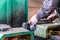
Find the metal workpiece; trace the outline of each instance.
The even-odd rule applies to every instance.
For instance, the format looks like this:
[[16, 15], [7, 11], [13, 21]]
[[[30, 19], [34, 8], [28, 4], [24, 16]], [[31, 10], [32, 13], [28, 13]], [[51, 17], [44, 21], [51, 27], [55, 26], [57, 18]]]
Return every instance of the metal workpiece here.
[[24, 22], [22, 25], [23, 28], [28, 30], [32, 32], [34, 34], [36, 27], [36, 25], [30, 24], [28, 22]]
[[36, 23], [39, 24], [45, 24], [52, 23], [52, 20], [50, 19], [41, 19]]

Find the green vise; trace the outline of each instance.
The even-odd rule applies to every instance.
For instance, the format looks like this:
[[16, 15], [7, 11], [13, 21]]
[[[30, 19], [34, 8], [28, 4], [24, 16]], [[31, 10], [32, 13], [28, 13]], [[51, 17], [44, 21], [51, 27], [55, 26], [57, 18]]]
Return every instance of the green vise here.
[[39, 37], [46, 38], [47, 38], [51, 35], [60, 35], [60, 31], [59, 33], [60, 29], [60, 23], [49, 23], [47, 24], [37, 24], [36, 26], [35, 35]]

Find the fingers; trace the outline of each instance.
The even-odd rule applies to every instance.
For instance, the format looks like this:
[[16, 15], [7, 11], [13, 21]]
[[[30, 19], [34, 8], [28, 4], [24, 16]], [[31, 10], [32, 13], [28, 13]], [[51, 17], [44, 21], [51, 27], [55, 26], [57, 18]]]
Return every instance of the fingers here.
[[32, 23], [30, 19], [28, 22], [30, 25]]
[[28, 21], [29, 24], [31, 24], [35, 25], [38, 21], [36, 19]]
[[31, 24], [35, 25], [38, 21], [36, 17], [36, 15], [35, 15], [27, 22], [30, 24]]
[[56, 14], [51, 14], [50, 17], [49, 15], [47, 19], [51, 19], [52, 21], [56, 19], [57, 18]]

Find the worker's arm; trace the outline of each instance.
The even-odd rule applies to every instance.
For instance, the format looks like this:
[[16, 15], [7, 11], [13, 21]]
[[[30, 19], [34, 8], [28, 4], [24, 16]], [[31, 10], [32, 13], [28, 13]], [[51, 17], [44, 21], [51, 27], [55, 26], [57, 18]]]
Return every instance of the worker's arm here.
[[[46, 17], [50, 18], [51, 17], [47, 17], [51, 14], [52, 10], [53, 12], [56, 8], [58, 3], [58, 0], [45, 0], [41, 8], [36, 15], [35, 15], [30, 19], [28, 23], [31, 24], [29, 23], [34, 24], [35, 24], [39, 21], [38, 20], [43, 18]], [[55, 16], [55, 15], [54, 14], [54, 16]]]
[[48, 17], [51, 13], [51, 12], [55, 10], [58, 4], [58, 0], [45, 0], [41, 8], [38, 12], [36, 16], [37, 19], [42, 19], [40, 18]]

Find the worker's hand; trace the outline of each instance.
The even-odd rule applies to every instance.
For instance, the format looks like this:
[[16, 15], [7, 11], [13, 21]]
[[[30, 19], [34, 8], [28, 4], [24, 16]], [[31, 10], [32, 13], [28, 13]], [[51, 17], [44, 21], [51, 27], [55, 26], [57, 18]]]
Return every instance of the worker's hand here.
[[35, 25], [38, 21], [38, 18], [37, 20], [36, 15], [34, 15], [29, 21], [28, 23], [31, 24]]
[[56, 19], [58, 16], [55, 14], [51, 14], [50, 17], [49, 15], [47, 19], [51, 19], [52, 21]]

